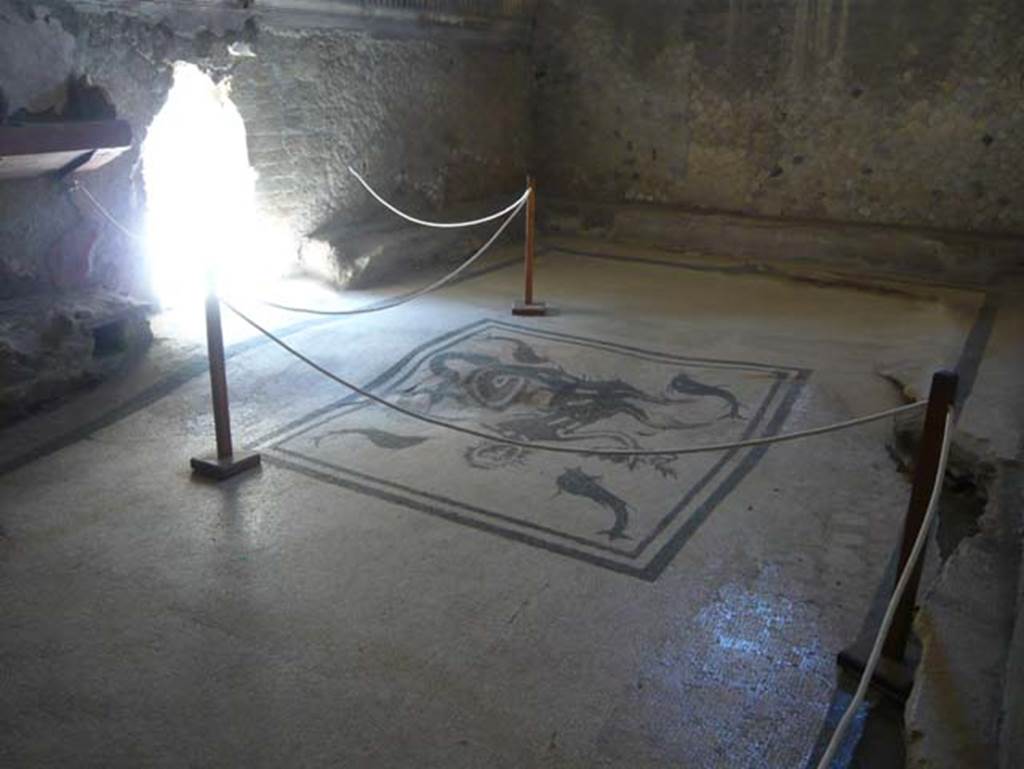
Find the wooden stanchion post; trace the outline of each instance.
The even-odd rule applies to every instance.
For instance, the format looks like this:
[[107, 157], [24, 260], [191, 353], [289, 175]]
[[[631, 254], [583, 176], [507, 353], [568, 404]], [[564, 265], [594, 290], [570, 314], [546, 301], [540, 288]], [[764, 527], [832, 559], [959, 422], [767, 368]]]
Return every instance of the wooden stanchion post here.
[[[933, 376], [921, 439], [914, 467], [912, 491], [904, 523], [898, 566], [896, 573], [897, 578], [905, 569], [924, 520], [935, 483], [941, 457], [947, 414], [956, 402], [958, 374], [947, 371], [939, 371]], [[909, 695], [914, 681], [913, 667], [906, 658], [907, 645], [910, 635], [923, 561], [923, 553], [915, 565], [893, 619], [873, 681], [890, 694], [904, 702]], [[863, 673], [873, 643], [872, 639], [857, 643], [838, 654], [838, 661], [841, 667], [857, 673]]]
[[[898, 574], [905, 568], [924, 519], [934, 486], [942, 451], [947, 414], [957, 401], [958, 375], [948, 371], [940, 371], [933, 376], [923, 431], [915, 467], [912, 493], [904, 526]], [[883, 650], [884, 655], [889, 659], [904, 660], [910, 632], [923, 561], [920, 557], [915, 567], [895, 616]]]
[[197, 474], [217, 480], [223, 480], [260, 465], [260, 455], [252, 452], [235, 452], [232, 441], [224, 348], [219, 299], [212, 279], [206, 301], [206, 325], [212, 402], [216, 441], [216, 452], [215, 456], [193, 457], [190, 462], [192, 468]]
[[536, 217], [536, 192], [533, 176], [527, 178], [529, 194], [526, 207], [526, 218], [524, 256], [524, 300], [515, 304], [511, 313], [518, 316], [541, 316], [547, 314], [547, 307], [545, 303], [535, 301], [534, 296], [535, 227]]

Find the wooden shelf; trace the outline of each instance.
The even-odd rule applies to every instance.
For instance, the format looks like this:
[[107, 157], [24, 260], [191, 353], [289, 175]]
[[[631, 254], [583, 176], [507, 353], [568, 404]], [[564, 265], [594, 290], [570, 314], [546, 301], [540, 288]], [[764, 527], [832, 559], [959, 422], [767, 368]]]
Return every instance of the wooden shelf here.
[[42, 123], [14, 126], [0, 126], [0, 179], [28, 178], [53, 173], [72, 166], [75, 172], [94, 170], [106, 164], [130, 148], [132, 143], [132, 132], [129, 124], [122, 120], [90, 122]]

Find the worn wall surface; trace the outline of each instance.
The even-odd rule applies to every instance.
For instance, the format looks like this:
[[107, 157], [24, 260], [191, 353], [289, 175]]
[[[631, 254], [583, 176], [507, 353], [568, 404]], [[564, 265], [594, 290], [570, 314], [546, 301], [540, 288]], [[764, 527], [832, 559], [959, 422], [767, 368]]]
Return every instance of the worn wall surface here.
[[[248, 126], [251, 158], [260, 174], [258, 192], [268, 212], [285, 218], [303, 235], [367, 217], [374, 211], [344, 169], [352, 161], [397, 200], [427, 211], [502, 195], [519, 186], [525, 165], [533, 165], [547, 194], [586, 201], [666, 203], [701, 209], [786, 217], [935, 227], [966, 231], [1024, 233], [1024, 179], [1017, 171], [1024, 160], [1024, 5], [1013, 0], [678, 0], [543, 0], [538, 8], [532, 55], [519, 40], [479, 39], [462, 30], [398, 21], [386, 35], [329, 27], [319, 16], [307, 26], [194, 15], [184, 22], [180, 3], [150, 3], [148, 13], [97, 12], [119, 4], [111, 0], [33, 3], [0, 0], [0, 84], [12, 109], [52, 105], [67, 73], [85, 73], [109, 91], [120, 113], [134, 125], [138, 146], [168, 90], [172, 61], [186, 59], [233, 81], [233, 95]], [[0, 296], [46, 289], [62, 266], [60, 241], [82, 217], [64, 194], [45, 181], [0, 183]], [[136, 290], [146, 281], [139, 246], [103, 224], [89, 270], [93, 283]], [[134, 227], [144, 204], [135, 150], [85, 181], [120, 219]], [[239, 38], [251, 43], [256, 58], [232, 58], [226, 46]], [[507, 6], [523, 20], [532, 10], [530, 3], [504, 2]], [[402, 23], [417, 34], [401, 35]]]
[[[183, 22], [173, 8], [144, 15], [94, 11], [96, 3], [31, 5], [17, 0], [0, 0], [0, 83], [13, 111], [23, 106], [38, 110], [60, 102], [62, 84], [69, 73], [85, 74], [108, 91], [121, 116], [134, 125], [135, 148], [99, 172], [83, 175], [82, 181], [129, 227], [139, 227], [144, 202], [138, 150], [171, 85], [171, 68], [176, 59], [195, 63], [216, 78], [231, 77], [233, 98], [246, 123], [251, 161], [258, 173], [257, 194], [267, 213], [286, 219], [298, 235], [308, 235], [329, 222], [360, 219], [378, 211], [345, 170], [349, 162], [363, 170], [381, 190], [424, 211], [436, 211], [458, 202], [505, 194], [521, 187], [528, 141], [528, 54], [521, 43], [456, 35], [446, 28], [383, 36], [330, 27], [274, 26], [238, 17], [204, 26], [202, 16]], [[9, 296], [52, 288], [57, 241], [83, 219], [63, 190], [44, 179], [0, 183], [0, 293]], [[139, 292], [145, 283], [144, 259], [137, 244], [103, 223], [90, 272], [91, 283]], [[227, 45], [239, 40], [249, 43], [256, 57], [230, 57]]]
[[[151, 122], [167, 98], [175, 61], [193, 62], [217, 81], [230, 77], [231, 96], [246, 124], [249, 158], [258, 175], [256, 193], [262, 212], [291, 228], [295, 241], [380, 216], [382, 210], [345, 170], [350, 163], [360, 168], [384, 194], [427, 215], [515, 192], [522, 187], [529, 132], [529, 68], [524, 3], [504, 2], [495, 20], [479, 16], [486, 3], [463, 4], [476, 17], [467, 25], [456, 12], [435, 25], [428, 14], [454, 5], [446, 0], [406, 2], [197, 3], [175, 0], [141, 4], [116, 0], [46, 1], [0, 0], [0, 90], [6, 113], [62, 108], [68, 75], [86, 75], [107, 91], [120, 117], [132, 123], [133, 149], [98, 171], [80, 174], [80, 181], [129, 233], [112, 224], [78, 191], [44, 177], [0, 181], [0, 424], [85, 383], [105, 376], [144, 347], [150, 337], [141, 307], [130, 298], [153, 298], [144, 245], [131, 234], [143, 232], [145, 193], [139, 153]], [[402, 252], [397, 268], [406, 269], [422, 255]], [[256, 55], [230, 55], [228, 47], [239, 42]], [[347, 282], [355, 271], [340, 264], [335, 271]], [[364, 273], [371, 266], [368, 259], [356, 262]], [[385, 6], [382, 16], [368, 6]]]
[[1024, 92], [1024, 4], [1014, 0], [593, 0], [546, 0], [540, 4], [534, 60], [536, 141], [535, 167], [552, 195], [609, 202], [648, 201], [760, 215], [934, 227], [989, 232], [1024, 233]]

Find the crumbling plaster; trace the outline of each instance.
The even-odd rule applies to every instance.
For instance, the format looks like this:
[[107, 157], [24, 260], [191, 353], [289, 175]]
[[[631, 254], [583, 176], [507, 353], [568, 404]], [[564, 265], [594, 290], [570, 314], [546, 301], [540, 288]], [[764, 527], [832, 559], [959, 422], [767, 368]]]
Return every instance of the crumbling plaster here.
[[[264, 23], [259, 13], [226, 13], [197, 6], [186, 15], [176, 3], [149, 3], [112, 10], [97, 2], [0, 0], [0, 85], [9, 102], [8, 110], [60, 108], [68, 75], [85, 75], [106, 90], [120, 117], [131, 122], [135, 140], [131, 150], [98, 171], [81, 175], [81, 181], [129, 232], [142, 232], [145, 201], [139, 153], [148, 127], [167, 96], [175, 60], [193, 62], [216, 79], [230, 78], [232, 97], [246, 123], [250, 160], [257, 173], [257, 201], [267, 215], [285, 221], [300, 239], [378, 215], [380, 211], [345, 170], [350, 163], [363, 169], [385, 193], [427, 214], [467, 201], [491, 198], [521, 189], [528, 146], [528, 58], [520, 38], [476, 40], [473, 30], [434, 29], [412, 17], [415, 34], [384, 34], [373, 28], [303, 27], [301, 15], [280, 26]], [[112, 369], [94, 360], [93, 328], [112, 316], [132, 318], [125, 335], [136, 345], [149, 341], [135, 304], [123, 296], [149, 297], [150, 290], [142, 244], [109, 223], [82, 196], [46, 177], [0, 182], [0, 363], [0, 422]], [[256, 56], [232, 56], [227, 47], [244, 41]], [[409, 29], [410, 20], [390, 19], [388, 30]]]
[[[443, 30], [414, 37], [382, 39], [352, 31], [267, 27], [250, 20], [230, 29], [220, 17], [212, 28], [197, 27], [194, 17], [179, 25], [169, 15], [79, 12], [67, 2], [30, 6], [16, 0], [0, 0], [0, 47], [5, 50], [2, 85], [14, 108], [24, 105], [39, 108], [59, 101], [60, 86], [69, 73], [85, 73], [108, 91], [121, 116], [131, 122], [137, 139], [133, 151], [82, 180], [130, 228], [140, 228], [143, 194], [137, 154], [147, 128], [167, 94], [174, 60], [192, 61], [216, 77], [231, 77], [233, 98], [247, 124], [250, 159], [258, 173], [257, 194], [266, 213], [286, 220], [301, 237], [326, 225], [363, 219], [377, 211], [347, 172], [348, 163], [360, 166], [388, 193], [429, 210], [463, 201], [493, 196], [521, 186], [527, 148], [527, 57], [522, 45], [491, 46], [447, 40]], [[43, 179], [0, 184], [0, 270], [8, 296], [47, 288], [46, 254], [57, 238], [80, 218], [61, 188]], [[106, 225], [96, 250], [94, 282], [138, 293], [145, 286], [144, 262], [136, 244]], [[256, 57], [232, 57], [227, 46], [238, 38], [250, 43]]]

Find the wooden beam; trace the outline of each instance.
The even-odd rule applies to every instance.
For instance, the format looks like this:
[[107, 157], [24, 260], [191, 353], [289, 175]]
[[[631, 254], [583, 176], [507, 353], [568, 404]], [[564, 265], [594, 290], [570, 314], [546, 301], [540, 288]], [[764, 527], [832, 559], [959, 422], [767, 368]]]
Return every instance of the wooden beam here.
[[75, 171], [89, 171], [106, 164], [130, 148], [132, 144], [132, 129], [125, 120], [37, 123], [0, 126], [0, 179], [25, 178], [58, 171], [79, 160], [84, 155], [91, 156], [75, 167]]

